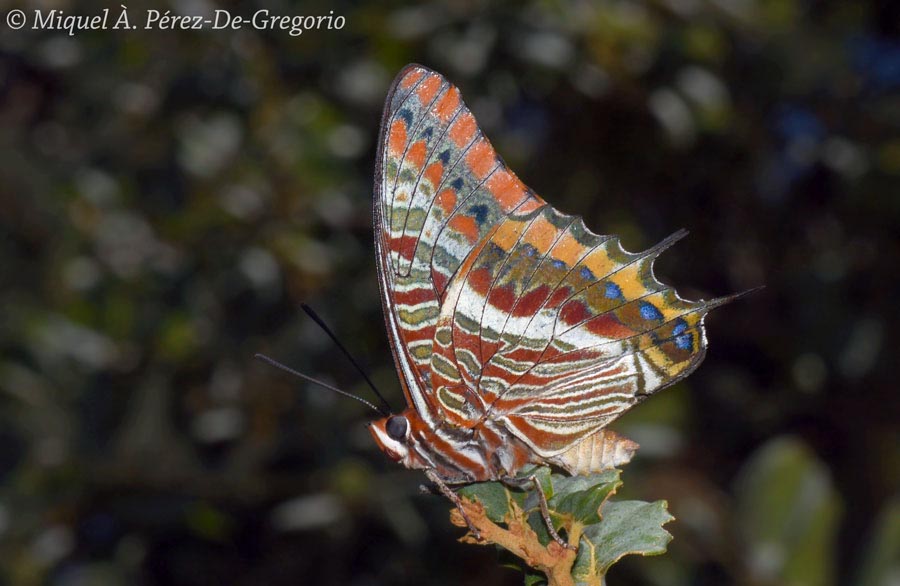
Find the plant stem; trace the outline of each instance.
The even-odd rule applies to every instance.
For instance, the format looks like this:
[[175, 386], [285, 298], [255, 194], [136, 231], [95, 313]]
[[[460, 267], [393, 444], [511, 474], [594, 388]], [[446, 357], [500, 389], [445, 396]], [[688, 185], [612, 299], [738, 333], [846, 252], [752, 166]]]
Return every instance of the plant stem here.
[[[488, 518], [480, 502], [462, 499], [461, 504], [470, 522], [481, 534], [480, 540], [469, 534], [461, 540], [473, 543], [493, 543], [499, 545], [525, 561], [528, 565], [546, 574], [548, 579], [548, 586], [574, 586], [571, 570], [578, 552], [561, 546], [552, 539], [545, 547], [540, 541], [537, 535], [527, 521], [527, 516], [515, 503], [511, 503], [511, 510], [507, 520], [508, 529], [501, 527]], [[580, 524], [574, 522], [569, 529], [569, 543], [577, 548], [583, 530]], [[451, 523], [461, 527], [466, 527], [467, 523], [455, 508], [451, 513]]]

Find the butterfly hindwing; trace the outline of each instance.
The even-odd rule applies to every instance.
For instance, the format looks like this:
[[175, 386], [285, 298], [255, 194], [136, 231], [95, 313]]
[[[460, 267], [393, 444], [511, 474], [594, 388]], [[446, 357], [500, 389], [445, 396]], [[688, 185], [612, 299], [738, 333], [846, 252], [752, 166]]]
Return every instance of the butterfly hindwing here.
[[666, 244], [643, 254], [626, 253], [615, 238], [590, 234], [579, 218], [565, 216], [547, 206], [529, 215], [511, 214], [461, 267], [441, 308], [432, 361], [437, 399], [447, 419], [458, 425], [473, 425], [486, 418], [498, 421], [545, 458], [561, 452], [607, 424], [644, 397], [688, 374], [701, 360], [705, 344], [701, 320], [706, 311], [704, 304], [684, 301], [652, 276], [652, 261]]

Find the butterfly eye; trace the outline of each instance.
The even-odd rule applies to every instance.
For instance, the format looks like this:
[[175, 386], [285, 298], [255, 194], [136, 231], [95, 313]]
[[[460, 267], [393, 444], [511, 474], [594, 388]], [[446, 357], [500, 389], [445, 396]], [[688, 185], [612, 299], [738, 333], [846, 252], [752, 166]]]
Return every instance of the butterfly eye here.
[[386, 423], [386, 431], [390, 437], [398, 441], [404, 440], [408, 431], [408, 422], [406, 418], [402, 416], [391, 416]]

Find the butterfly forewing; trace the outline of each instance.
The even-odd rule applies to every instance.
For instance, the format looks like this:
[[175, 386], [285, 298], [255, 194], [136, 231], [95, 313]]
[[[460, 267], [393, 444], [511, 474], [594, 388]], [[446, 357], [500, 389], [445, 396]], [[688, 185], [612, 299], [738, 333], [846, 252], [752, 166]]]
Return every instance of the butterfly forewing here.
[[376, 178], [376, 240], [380, 281], [389, 333], [397, 362], [407, 390], [407, 397], [425, 419], [435, 406], [432, 382], [432, 347], [441, 303], [448, 285], [463, 261], [493, 227], [499, 224], [510, 211], [531, 201], [534, 208], [542, 205], [501, 162], [459, 96], [458, 90], [437, 74], [419, 66], [409, 66], [398, 77], [389, 96], [383, 118]]
[[652, 262], [679, 234], [643, 254], [626, 253], [616, 237], [593, 234], [578, 217], [561, 214], [528, 189], [501, 161], [461, 99], [458, 90], [438, 74], [420, 66], [409, 66], [398, 76], [385, 107], [376, 179], [376, 238], [379, 273], [389, 335], [409, 402], [429, 425], [444, 423], [471, 429], [489, 422], [515, 435], [543, 458], [559, 455], [602, 428], [640, 399], [687, 375], [701, 361], [706, 345], [703, 324], [708, 304], [684, 301], [653, 277]]

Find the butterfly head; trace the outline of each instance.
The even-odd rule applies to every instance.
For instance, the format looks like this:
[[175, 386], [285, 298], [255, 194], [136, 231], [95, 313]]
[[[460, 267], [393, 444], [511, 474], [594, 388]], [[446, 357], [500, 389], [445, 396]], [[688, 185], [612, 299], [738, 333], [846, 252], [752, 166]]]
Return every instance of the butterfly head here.
[[416, 441], [412, 429], [414, 414], [408, 410], [402, 414], [386, 416], [371, 423], [369, 428], [379, 448], [392, 460], [400, 463], [409, 468], [419, 468], [423, 467], [419, 460], [418, 454], [413, 445]]

